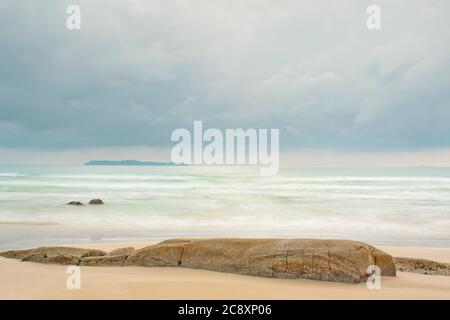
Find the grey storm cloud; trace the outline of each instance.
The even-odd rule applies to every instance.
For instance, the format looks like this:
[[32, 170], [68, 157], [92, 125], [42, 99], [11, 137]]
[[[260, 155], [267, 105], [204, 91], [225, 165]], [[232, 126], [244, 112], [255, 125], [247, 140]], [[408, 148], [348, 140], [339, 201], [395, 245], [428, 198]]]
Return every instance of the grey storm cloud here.
[[[382, 29], [374, 32], [366, 28], [366, 8], [372, 2], [356, 0], [324, 1], [275, 1], [257, 0], [123, 1], [117, 0], [81, 1], [29, 1], [5, 0], [0, 3], [0, 147], [60, 149], [66, 148], [141, 145], [166, 146], [171, 144], [170, 133], [180, 127], [191, 128], [194, 120], [203, 120], [205, 127], [228, 128], [280, 128], [280, 145], [285, 149], [322, 148], [341, 150], [390, 150], [450, 147], [450, 2], [417, 0], [377, 1], [382, 11]], [[80, 5], [82, 17], [82, 30], [71, 31], [66, 28], [66, 7], [71, 4]]]

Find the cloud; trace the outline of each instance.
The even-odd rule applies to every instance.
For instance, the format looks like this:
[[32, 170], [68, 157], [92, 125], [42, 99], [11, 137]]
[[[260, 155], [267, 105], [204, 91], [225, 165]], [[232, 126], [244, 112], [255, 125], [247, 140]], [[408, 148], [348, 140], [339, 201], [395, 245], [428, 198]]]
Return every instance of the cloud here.
[[[281, 129], [280, 143], [282, 150], [325, 149], [344, 151], [373, 151], [416, 150], [450, 147], [450, 105], [450, 42], [449, 4], [442, 1], [378, 1], [382, 11], [382, 30], [369, 32], [365, 25], [367, 2], [354, 0], [328, 1], [174, 1], [65, 1], [51, 2], [42, 0], [23, 2], [8, 0], [0, 3], [0, 147], [34, 150], [145, 146], [166, 147], [171, 145], [170, 132], [179, 127], [192, 127], [193, 120], [203, 120], [205, 126], [223, 128], [249, 127]], [[82, 14], [82, 30], [70, 31], [65, 28], [66, 6], [73, 3], [80, 5]]]

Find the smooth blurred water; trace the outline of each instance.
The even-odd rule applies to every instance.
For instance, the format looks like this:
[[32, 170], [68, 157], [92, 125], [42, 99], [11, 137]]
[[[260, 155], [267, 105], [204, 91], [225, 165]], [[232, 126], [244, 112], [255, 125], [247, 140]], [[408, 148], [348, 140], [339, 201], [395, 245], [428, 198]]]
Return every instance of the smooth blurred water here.
[[[1, 249], [53, 244], [108, 241], [160, 240], [170, 237], [230, 236], [253, 237], [308, 237], [356, 239], [378, 244], [450, 247], [450, 169], [423, 168], [407, 169], [318, 169], [282, 168], [278, 176], [264, 177], [259, 175], [259, 168], [243, 167], [64, 167], [0, 166], [0, 245]], [[102, 198], [106, 205], [77, 207], [64, 205], [69, 201], [76, 200], [86, 203], [93, 198]]]

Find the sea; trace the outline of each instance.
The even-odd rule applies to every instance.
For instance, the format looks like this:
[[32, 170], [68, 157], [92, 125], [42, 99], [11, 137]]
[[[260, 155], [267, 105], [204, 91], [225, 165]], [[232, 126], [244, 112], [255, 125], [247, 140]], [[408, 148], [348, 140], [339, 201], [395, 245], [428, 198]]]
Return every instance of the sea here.
[[[89, 166], [0, 166], [0, 250], [61, 244], [156, 241], [173, 238], [224, 237], [253, 237], [351, 239], [363, 241], [376, 245], [435, 247], [450, 247], [450, 168], [405, 168], [347, 169], [282, 167], [278, 175], [261, 177], [259, 167], [202, 167], [180, 166], [163, 167]], [[94, 198], [103, 199], [104, 205], [87, 205]], [[65, 204], [71, 201], [82, 201], [85, 206], [72, 206]]]

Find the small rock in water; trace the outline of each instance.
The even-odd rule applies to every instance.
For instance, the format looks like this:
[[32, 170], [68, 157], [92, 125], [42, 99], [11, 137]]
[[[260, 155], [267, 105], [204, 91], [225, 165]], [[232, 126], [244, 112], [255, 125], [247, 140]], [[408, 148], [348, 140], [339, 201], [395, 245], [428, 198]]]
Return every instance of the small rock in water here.
[[88, 203], [91, 205], [102, 205], [105, 203], [100, 199], [93, 199]]
[[78, 201], [72, 201], [66, 204], [68, 205], [79, 206], [83, 206], [84, 204]]

